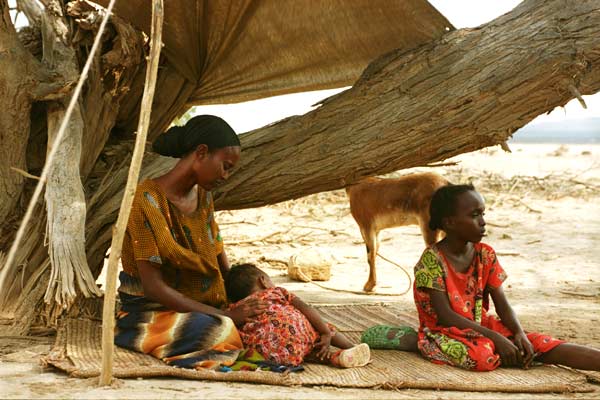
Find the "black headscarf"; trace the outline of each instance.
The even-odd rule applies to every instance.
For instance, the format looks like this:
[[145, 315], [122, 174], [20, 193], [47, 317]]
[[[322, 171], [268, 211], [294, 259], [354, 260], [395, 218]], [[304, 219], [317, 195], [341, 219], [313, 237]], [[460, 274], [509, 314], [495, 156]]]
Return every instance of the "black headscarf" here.
[[234, 146], [240, 146], [240, 142], [238, 136], [228, 123], [219, 117], [211, 115], [200, 115], [192, 118], [183, 126], [173, 126], [157, 137], [152, 146], [153, 150], [160, 155], [178, 158], [182, 157], [194, 150], [198, 145], [203, 144], [207, 145], [209, 151], [225, 147]]

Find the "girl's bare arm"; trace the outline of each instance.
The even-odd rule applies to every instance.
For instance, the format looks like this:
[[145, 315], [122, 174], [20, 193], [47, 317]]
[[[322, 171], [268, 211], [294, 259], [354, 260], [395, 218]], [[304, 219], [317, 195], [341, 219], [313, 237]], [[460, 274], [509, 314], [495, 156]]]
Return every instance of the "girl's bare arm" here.
[[500, 356], [504, 365], [508, 366], [513, 365], [522, 364], [523, 360], [516, 345], [506, 338], [497, 332], [482, 326], [478, 323], [462, 316], [456, 313], [451, 307], [449, 302], [447, 293], [432, 289], [426, 289], [430, 295], [433, 306], [438, 317], [438, 324], [447, 327], [455, 327], [461, 329], [471, 329], [480, 333], [493, 341], [497, 352]]
[[490, 289], [489, 292], [494, 303], [496, 312], [502, 321], [504, 325], [508, 328], [515, 334], [524, 332], [519, 321], [513, 309], [510, 305], [503, 290], [502, 286], [499, 287]]

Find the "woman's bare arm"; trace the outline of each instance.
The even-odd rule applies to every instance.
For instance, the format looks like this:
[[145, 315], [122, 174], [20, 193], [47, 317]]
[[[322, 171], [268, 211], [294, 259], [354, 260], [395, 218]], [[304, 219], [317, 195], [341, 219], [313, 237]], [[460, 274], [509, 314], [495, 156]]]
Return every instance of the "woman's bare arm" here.
[[230, 268], [230, 264], [227, 256], [225, 250], [223, 250], [218, 256], [217, 254], [217, 259], [221, 273], [222, 277], [225, 278], [229, 272]]

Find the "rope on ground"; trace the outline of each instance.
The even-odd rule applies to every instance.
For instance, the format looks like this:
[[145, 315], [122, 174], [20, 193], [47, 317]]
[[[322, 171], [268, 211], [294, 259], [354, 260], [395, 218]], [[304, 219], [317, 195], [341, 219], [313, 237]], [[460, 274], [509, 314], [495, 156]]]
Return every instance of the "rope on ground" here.
[[346, 293], [356, 294], [360, 295], [377, 296], [401, 296], [407, 293], [407, 290], [401, 293], [385, 293], [373, 292], [355, 291], [343, 289], [339, 289], [326, 286], [316, 282], [312, 280], [308, 282], [323, 289], [331, 291]]
[[308, 282], [314, 285], [327, 290], [338, 292], [349, 293], [354, 294], [374, 296], [401, 296], [409, 292], [412, 287], [412, 278], [410, 274], [403, 267], [391, 260], [378, 253], [377, 255], [386, 261], [396, 266], [402, 270], [408, 278], [408, 284], [406, 290], [400, 293], [386, 293], [374, 292], [354, 291], [350, 290], [333, 288], [323, 285], [312, 280], [308, 280]]
[[408, 279], [409, 284], [408, 284], [407, 288], [402, 294], [406, 293], [411, 289], [412, 285], [412, 276], [403, 267], [391, 260], [378, 253], [377, 255], [384, 260], [396, 266], [402, 270], [404, 272]]

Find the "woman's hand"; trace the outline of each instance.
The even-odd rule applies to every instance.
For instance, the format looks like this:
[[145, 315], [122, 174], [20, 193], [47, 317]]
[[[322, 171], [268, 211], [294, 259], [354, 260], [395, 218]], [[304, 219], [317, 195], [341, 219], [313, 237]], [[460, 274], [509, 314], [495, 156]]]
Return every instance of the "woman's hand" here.
[[323, 360], [329, 355], [329, 351], [331, 342], [333, 335], [331, 331], [320, 334], [320, 339], [315, 344], [315, 349], [318, 349], [316, 355], [319, 359]]
[[247, 322], [249, 322], [251, 318], [264, 312], [268, 309], [268, 304], [266, 301], [253, 298], [252, 299], [244, 300], [237, 304], [235, 308], [225, 312], [225, 316], [226, 316], [232, 319], [236, 326], [240, 326]]
[[519, 365], [523, 365], [523, 360], [520, 353], [519, 348], [508, 339], [500, 334], [497, 334], [490, 338], [494, 342], [496, 351], [500, 356], [502, 365], [506, 367]]
[[519, 350], [522, 357], [522, 365], [524, 369], [528, 369], [535, 355], [535, 352], [533, 346], [529, 340], [524, 332], [519, 333], [515, 334], [514, 339], [515, 344]]

